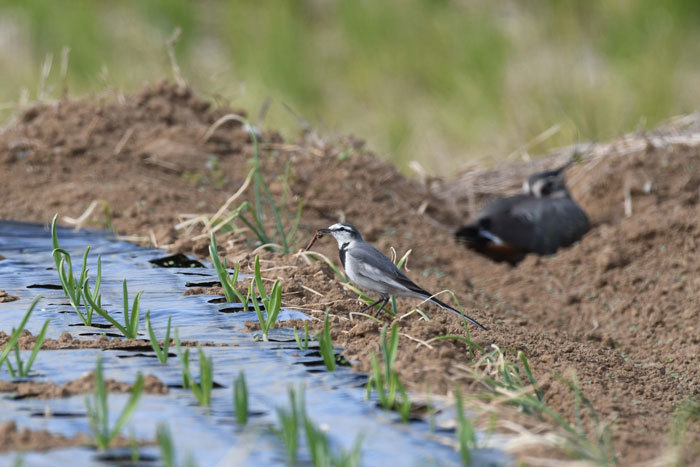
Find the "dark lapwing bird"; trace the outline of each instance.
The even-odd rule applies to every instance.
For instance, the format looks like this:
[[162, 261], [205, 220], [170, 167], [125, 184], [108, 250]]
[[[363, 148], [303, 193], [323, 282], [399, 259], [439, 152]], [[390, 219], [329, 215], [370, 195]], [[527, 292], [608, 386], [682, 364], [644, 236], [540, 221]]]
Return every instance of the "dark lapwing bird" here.
[[361, 310], [361, 313], [380, 303], [382, 304], [377, 313], [387, 304], [391, 296], [413, 297], [429, 301], [458, 316], [463, 317], [468, 321], [481, 329], [486, 330], [486, 328], [471, 318], [434, 297], [407, 277], [395, 266], [391, 260], [370, 244], [364, 241], [359, 231], [353, 225], [346, 223], [337, 223], [328, 228], [320, 229], [319, 233], [332, 235], [338, 243], [340, 259], [349, 279], [362, 288], [379, 294], [379, 299]]
[[553, 254], [560, 248], [569, 246], [583, 237], [590, 227], [587, 215], [571, 197], [565, 185], [565, 171], [569, 163], [557, 169], [532, 174], [523, 184], [524, 193], [496, 200], [486, 205], [473, 221], [457, 230], [455, 236], [469, 248], [498, 262], [507, 262], [514, 266], [529, 253], [544, 255]]

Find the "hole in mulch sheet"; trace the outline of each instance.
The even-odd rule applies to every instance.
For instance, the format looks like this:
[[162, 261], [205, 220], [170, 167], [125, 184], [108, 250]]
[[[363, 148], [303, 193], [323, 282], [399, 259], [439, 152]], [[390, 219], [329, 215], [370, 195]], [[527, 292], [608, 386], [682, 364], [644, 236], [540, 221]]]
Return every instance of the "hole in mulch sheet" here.
[[325, 364], [324, 360], [311, 360], [313, 361], [308, 361], [294, 362], [295, 365], [303, 365], [307, 367], [313, 367], [324, 366]]
[[163, 257], [148, 261], [158, 267], [167, 268], [204, 268], [205, 266], [200, 262], [196, 260], [192, 259], [181, 253], [176, 254]]
[[[351, 362], [346, 359], [343, 355], [339, 353], [335, 355], [336, 364], [343, 366], [352, 366]], [[317, 351], [309, 351], [302, 356], [309, 358], [313, 357], [322, 358], [321, 352]]]
[[49, 284], [33, 284], [26, 287], [31, 289], [35, 288], [42, 289], [59, 290], [63, 290], [61, 285]]
[[[168, 384], [167, 387], [171, 389], [185, 389], [183, 385], [181, 384]], [[226, 386], [220, 384], [215, 381], [213, 381], [212, 387], [215, 389], [225, 388]]]
[[[294, 362], [295, 365], [303, 365], [307, 367], [325, 366], [325, 361], [321, 359], [319, 360], [315, 360]], [[336, 353], [335, 357], [336, 365], [341, 366], [351, 366], [350, 362], [341, 355]]]
[[[220, 297], [213, 298], [208, 300], [208, 303], [232, 303], [232, 306], [243, 305], [239, 303], [227, 302], [225, 296], [218, 296]], [[264, 305], [262, 302], [262, 297], [258, 296], [257, 298], [259, 305], [262, 309], [264, 309]], [[250, 300], [249, 303], [249, 307], [252, 308], [252, 300]]]
[[[409, 411], [408, 422], [425, 422], [425, 417], [429, 416], [429, 411], [430, 407], [425, 404], [416, 403], [412, 403]], [[380, 409], [384, 409], [378, 401], [375, 406]], [[391, 410], [397, 413], [400, 413], [395, 409]]]
[[[125, 354], [117, 355], [116, 357], [121, 359], [134, 358], [140, 357], [149, 358], [158, 358], [158, 357], [155, 353], [149, 354], [147, 354], [139, 352], [134, 352], [136, 353], [129, 354]], [[176, 357], [176, 354], [172, 353], [168, 353], [168, 357]]]
[[[249, 302], [246, 310], [243, 303], [230, 303], [226, 306], [218, 309], [219, 312], [224, 313], [234, 313], [246, 311], [250, 311], [251, 312], [255, 310], [253, 302]], [[258, 303], [258, 306], [261, 311], [265, 311], [264, 303]]]
[[287, 343], [296, 342], [294, 338], [279, 338], [269, 337], [268, 335], [268, 341], [270, 342]]
[[119, 338], [123, 337], [121, 334], [105, 332], [96, 332], [92, 333], [80, 333], [77, 335], [81, 336], [90, 337], [96, 336], [99, 337], [103, 336], [108, 337], [112, 337]]
[[341, 354], [335, 354], [336, 365], [342, 366], [349, 367], [353, 365]]
[[18, 401], [19, 400], [29, 399], [37, 397], [41, 394], [37, 393], [25, 393], [21, 395], [15, 394], [6, 397], [8, 398], [6, 399]]
[[83, 418], [87, 417], [87, 413], [73, 412], [33, 412], [28, 416], [36, 418]]
[[200, 287], [205, 288], [216, 287], [220, 287], [221, 285], [220, 281], [216, 280], [218, 281], [213, 281], [191, 282], [186, 282], [185, 285], [187, 287]]
[[351, 379], [354, 382], [352, 383], [355, 387], [360, 386], [365, 386], [368, 380], [369, 380], [369, 376], [367, 374], [357, 373], [353, 373]]
[[456, 427], [442, 427], [438, 426], [434, 428], [436, 433], [452, 434], [456, 433]]
[[[125, 346], [118, 346], [110, 347], [110, 350], [118, 350], [130, 352], [140, 353], [145, 352], [149, 352], [153, 351], [152, 345], [145, 345]], [[125, 357], [120, 357], [123, 358]]]
[[94, 322], [89, 326], [88, 326], [83, 323], [79, 323], [69, 324], [69, 326], [74, 327], [82, 326], [87, 327], [91, 327], [101, 329], [113, 329], [114, 327], [113, 325], [100, 323], [94, 323]]
[[[222, 418], [217, 420], [216, 421], [216, 425], [229, 426], [233, 423], [235, 424], [235, 418]], [[254, 418], [261, 417], [267, 415], [268, 412], [260, 411], [248, 410], [248, 418]]]
[[158, 464], [160, 459], [158, 457], [148, 454], [138, 452], [138, 459], [135, 463], [132, 457], [131, 449], [125, 448], [123, 449], [114, 450], [107, 452], [98, 454], [93, 458], [97, 461], [118, 465], [121, 467], [133, 467], [145, 465], [151, 465]]

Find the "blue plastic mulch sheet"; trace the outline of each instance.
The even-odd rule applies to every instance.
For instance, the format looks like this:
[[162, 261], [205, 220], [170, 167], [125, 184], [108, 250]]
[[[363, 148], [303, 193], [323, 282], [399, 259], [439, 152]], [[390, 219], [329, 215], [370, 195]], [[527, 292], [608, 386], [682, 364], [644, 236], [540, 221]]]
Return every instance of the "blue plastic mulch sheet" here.
[[[102, 355], [105, 377], [127, 382], [134, 381], [138, 372], [155, 375], [171, 388], [167, 396], [144, 395], [122, 433], [140, 440], [154, 440], [158, 423], [169, 425], [179, 464], [190, 458], [199, 466], [224, 465], [286, 465], [285, 448], [273, 429], [279, 425], [276, 409], [289, 407], [288, 388], [304, 388], [308, 415], [328, 433], [335, 448], [349, 450], [359, 435], [362, 440], [362, 466], [458, 465], [460, 461], [452, 431], [434, 432], [426, 421], [399, 424], [397, 414], [377, 409], [375, 400], [364, 398], [365, 375], [340, 366], [334, 373], [326, 371], [314, 342], [308, 351], [299, 350], [289, 329], [275, 329], [270, 332], [271, 342], [257, 342], [245, 328], [245, 321], [257, 319], [253, 311], [243, 311], [241, 304], [222, 303], [211, 295], [183, 295], [189, 286], [218, 282], [215, 271], [181, 255], [162, 262], [171, 267], [156, 266], [167, 253], [121, 241], [108, 232], [58, 228], [59, 245], [72, 254], [74, 268], [79, 268], [85, 247], [91, 247], [88, 262], [92, 284], [99, 254], [102, 259], [102, 306], [121, 322], [122, 280], [127, 278], [130, 298], [143, 289], [141, 300], [142, 319], [148, 309], [156, 336], [163, 338], [169, 316], [181, 339], [226, 345], [202, 348], [214, 363], [214, 381], [220, 385], [213, 390], [211, 408], [200, 408], [190, 390], [183, 390], [179, 360], [172, 356], [165, 365], [159, 363], [152, 350], [45, 350], [39, 353], [32, 370], [32, 379], [62, 384], [78, 378], [94, 368], [98, 355]], [[21, 300], [0, 304], [0, 330], [8, 332], [19, 323], [32, 300], [39, 294], [43, 296], [25, 328], [37, 334], [46, 318], [50, 319], [47, 337], [55, 338], [68, 331], [76, 338], [92, 338], [103, 335], [117, 340], [118, 330], [106, 328], [107, 322], [97, 315], [92, 319], [101, 327], [85, 327], [70, 306], [60, 286], [51, 254], [51, 240], [47, 225], [0, 221], [0, 268], [0, 288]], [[42, 429], [67, 436], [90, 432], [83, 395], [50, 400], [14, 399], [11, 394], [0, 395], [0, 422], [15, 420], [19, 428]], [[11, 465], [20, 457], [24, 465], [116, 465], [120, 456], [103, 455], [88, 446], [37, 452], [0, 454], [0, 465]], [[237, 427], [233, 415], [232, 380], [242, 371], [245, 375], [249, 390], [251, 418], [245, 428]], [[486, 449], [473, 452], [474, 465], [499, 465], [512, 461], [498, 450]], [[113, 424], [127, 398], [126, 394], [109, 395], [110, 419]], [[158, 446], [141, 447], [142, 465], [159, 465]], [[283, 309], [279, 319], [307, 318], [299, 312]], [[193, 375], [198, 375], [197, 351], [190, 357]], [[302, 431], [300, 457], [309, 462]], [[0, 368], [0, 379], [10, 380], [9, 372]], [[147, 339], [143, 322], [140, 333]]]

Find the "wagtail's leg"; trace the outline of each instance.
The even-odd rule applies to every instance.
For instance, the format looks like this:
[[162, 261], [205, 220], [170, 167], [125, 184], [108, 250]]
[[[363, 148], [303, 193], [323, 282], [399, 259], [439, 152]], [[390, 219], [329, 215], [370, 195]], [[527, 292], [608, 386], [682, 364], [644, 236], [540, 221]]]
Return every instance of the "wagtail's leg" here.
[[384, 297], [382, 296], [376, 301], [365, 307], [356, 313], [363, 313], [368, 310], [370, 309], [384, 300]]
[[375, 318], [380, 313], [387, 304], [389, 300], [389, 298], [388, 296], [383, 299], [383, 302], [381, 306], [374, 314]]

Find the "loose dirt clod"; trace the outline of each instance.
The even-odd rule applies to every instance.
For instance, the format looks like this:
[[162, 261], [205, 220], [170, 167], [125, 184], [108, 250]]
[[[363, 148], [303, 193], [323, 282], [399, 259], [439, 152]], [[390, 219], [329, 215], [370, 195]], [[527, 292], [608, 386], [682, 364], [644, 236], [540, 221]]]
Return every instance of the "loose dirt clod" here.
[[17, 300], [19, 300], [19, 297], [8, 294], [5, 290], [0, 290], [0, 303], [11, 302]]

